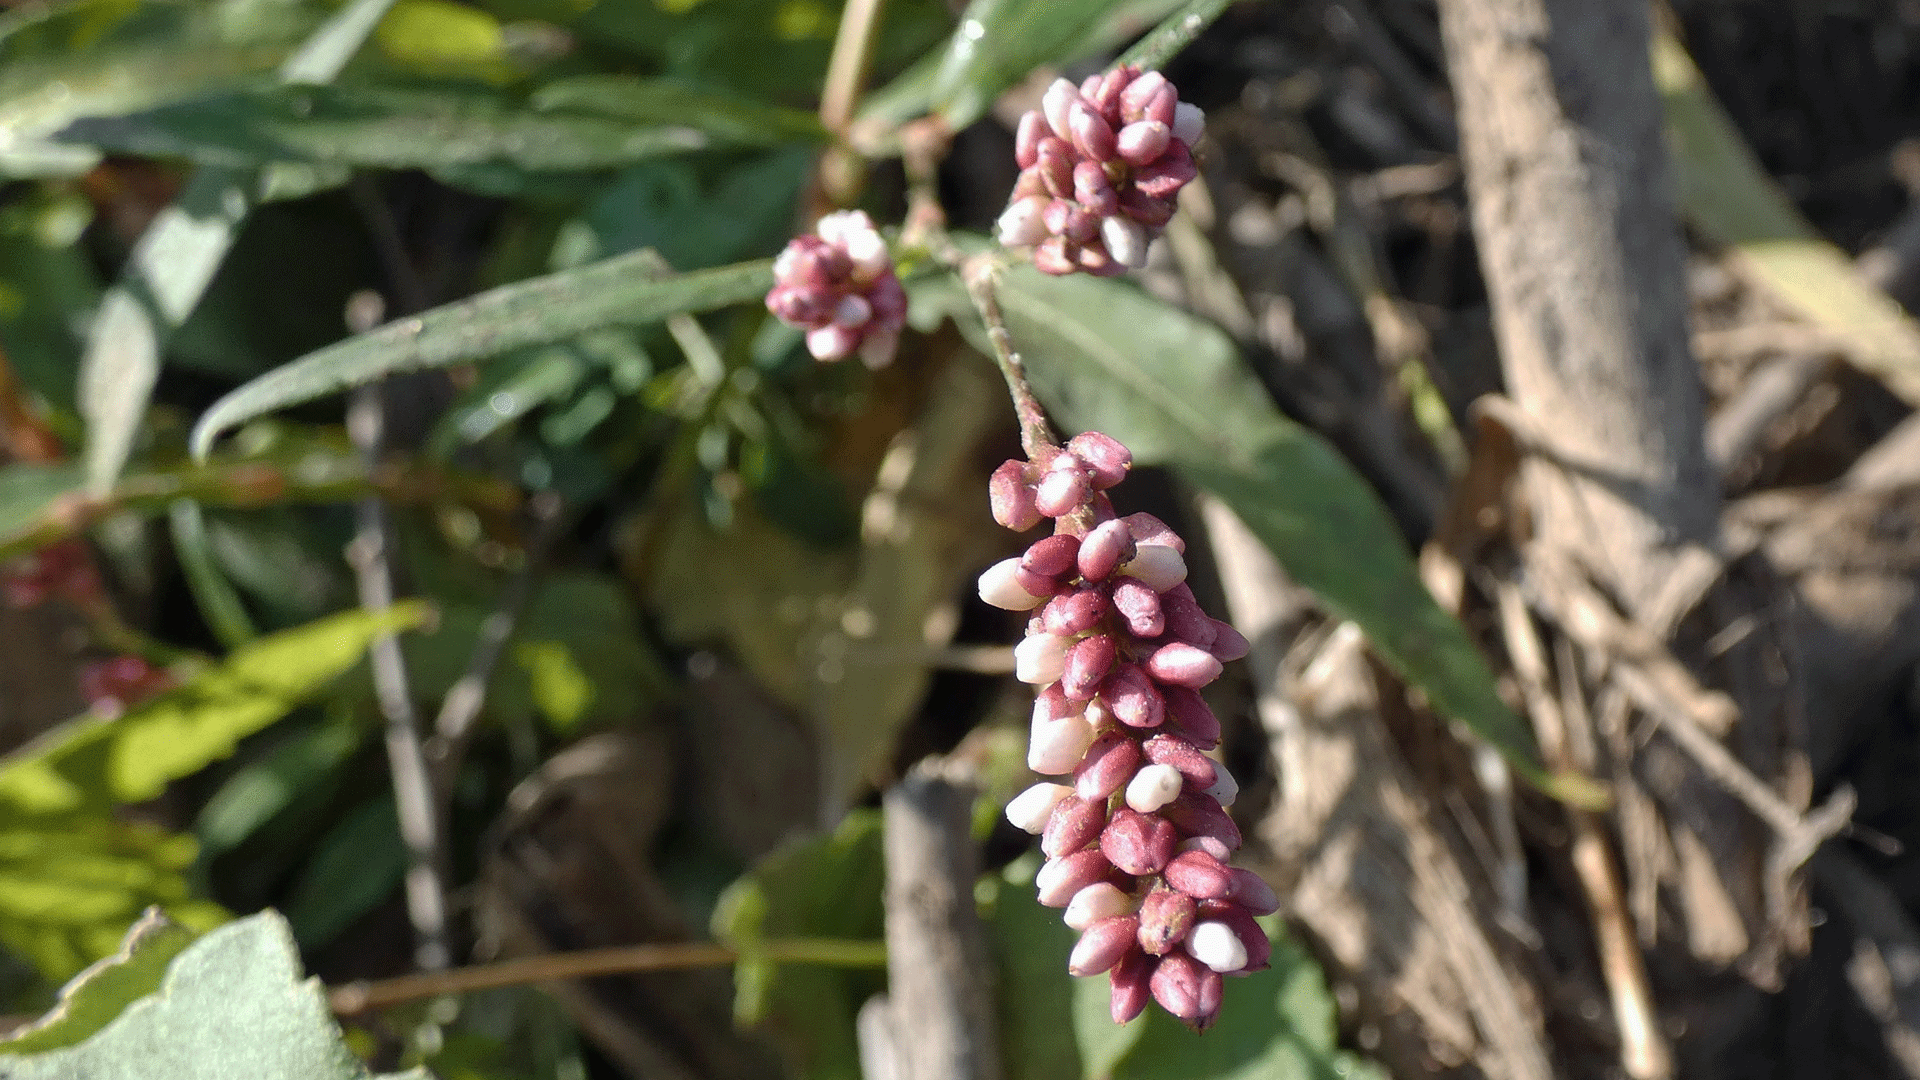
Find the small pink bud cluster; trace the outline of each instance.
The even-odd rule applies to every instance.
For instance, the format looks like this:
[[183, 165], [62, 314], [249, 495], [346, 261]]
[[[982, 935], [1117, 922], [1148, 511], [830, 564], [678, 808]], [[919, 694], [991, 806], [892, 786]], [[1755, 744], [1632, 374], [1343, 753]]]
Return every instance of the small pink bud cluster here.
[[7, 606], [18, 609], [32, 608], [56, 596], [84, 607], [101, 600], [103, 596], [101, 582], [91, 556], [80, 540], [64, 540], [49, 545], [15, 560], [0, 570], [0, 594]]
[[128, 708], [172, 688], [174, 680], [166, 670], [154, 667], [141, 657], [122, 655], [84, 665], [79, 677], [80, 689], [94, 711], [109, 716], [118, 716]]
[[869, 367], [879, 369], [892, 361], [908, 305], [885, 241], [863, 211], [842, 211], [820, 218], [814, 234], [794, 238], [774, 262], [775, 285], [766, 298], [767, 308], [782, 321], [807, 330], [806, 341], [809, 352], [820, 361], [837, 361], [857, 353]]
[[1176, 89], [1160, 73], [1124, 66], [1088, 78], [1078, 89], [1065, 79], [1055, 81], [1043, 96], [1042, 108], [1024, 114], [1016, 131], [1016, 160], [1023, 170], [997, 228], [1000, 241], [1010, 247], [1035, 246], [1033, 264], [1048, 274], [1062, 275], [1079, 270], [1108, 277], [1145, 264], [1148, 246], [1173, 216], [1177, 191], [1198, 174], [1191, 150], [1203, 130], [1204, 116], [1198, 107], [1179, 101]]
[[980, 576], [980, 596], [995, 607], [1035, 612], [1015, 653], [1017, 677], [1038, 687], [1027, 763], [1038, 774], [1071, 778], [1069, 783], [1038, 783], [1010, 801], [1006, 814], [1015, 825], [1040, 835], [1046, 862], [1035, 879], [1043, 905], [1065, 908], [1065, 921], [1082, 934], [1068, 964], [1075, 976], [1110, 973], [1112, 1018], [1122, 1024], [1140, 1013], [1150, 997], [1194, 1029], [1205, 1029], [1219, 1012], [1224, 975], [1260, 971], [1269, 964], [1270, 942], [1253, 917], [1277, 910], [1277, 897], [1255, 873], [1226, 865], [1242, 836], [1227, 811], [1238, 789], [1231, 775], [1202, 752], [1217, 747], [1222, 727], [1198, 691], [1249, 648], [1237, 630], [1203, 612], [1185, 581], [1184, 541], [1166, 524], [1146, 513], [1117, 517], [1105, 492], [1125, 477], [1132, 461], [1126, 448], [1109, 436], [1088, 432], [1037, 461], [1008, 461], [993, 474], [989, 493], [996, 521], [1020, 532], [1053, 518], [1056, 531]]

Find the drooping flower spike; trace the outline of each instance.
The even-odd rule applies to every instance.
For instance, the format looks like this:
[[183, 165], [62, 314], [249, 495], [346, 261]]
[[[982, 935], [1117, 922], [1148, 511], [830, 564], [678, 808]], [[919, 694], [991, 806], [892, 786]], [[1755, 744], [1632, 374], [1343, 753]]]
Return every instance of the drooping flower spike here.
[[1176, 89], [1158, 72], [1123, 66], [1089, 78], [1078, 87], [1059, 79], [1046, 91], [1041, 108], [1023, 115], [1016, 132], [1016, 159], [1022, 171], [996, 229], [1001, 243], [1010, 247], [1034, 247], [1033, 264], [1047, 274], [1062, 275], [1081, 270], [1104, 277], [1145, 265], [1148, 246], [1172, 217], [1178, 190], [1198, 174], [1191, 151], [1205, 124], [1200, 108], [1179, 101]]
[[774, 262], [775, 285], [766, 298], [767, 308], [784, 322], [805, 329], [808, 351], [819, 361], [837, 361], [857, 353], [870, 368], [882, 368], [892, 361], [905, 320], [907, 301], [885, 241], [864, 211], [842, 211], [820, 218], [814, 234], [794, 238]]
[[1047, 861], [1035, 879], [1042, 904], [1065, 909], [1065, 922], [1083, 934], [1068, 960], [1072, 975], [1110, 974], [1112, 1019], [1123, 1023], [1139, 1015], [1150, 998], [1195, 1029], [1205, 1029], [1219, 1013], [1223, 976], [1263, 970], [1270, 959], [1270, 942], [1253, 917], [1277, 911], [1277, 897], [1255, 873], [1226, 865], [1242, 836], [1226, 810], [1238, 791], [1232, 776], [1202, 752], [1217, 746], [1222, 729], [1198, 691], [1247, 650], [1247, 641], [1230, 626], [1205, 614], [1185, 583], [1184, 541], [1148, 513], [1117, 517], [1105, 492], [1125, 478], [1132, 460], [1124, 445], [1089, 431], [1038, 460], [1005, 462], [993, 475], [989, 493], [995, 520], [1019, 532], [1053, 518], [1056, 530], [980, 576], [980, 596], [995, 607], [1033, 612], [1016, 654], [1016, 676], [1038, 687], [1027, 760], [1033, 771], [1068, 781], [1038, 783], [1011, 800], [1006, 812], [1013, 824], [1039, 835]]

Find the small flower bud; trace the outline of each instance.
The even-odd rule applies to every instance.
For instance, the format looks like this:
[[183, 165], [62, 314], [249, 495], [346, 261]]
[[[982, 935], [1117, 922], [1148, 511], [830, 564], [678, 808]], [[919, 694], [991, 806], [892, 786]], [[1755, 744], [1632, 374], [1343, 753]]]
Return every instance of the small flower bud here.
[[1218, 631], [1215, 621], [1206, 615], [1187, 586], [1183, 583], [1160, 594], [1160, 601], [1165, 617], [1167, 631], [1176, 639], [1207, 650], [1213, 643]]
[[1140, 223], [1128, 217], [1115, 215], [1100, 218], [1100, 234], [1107, 251], [1115, 261], [1127, 267], [1137, 269], [1146, 265], [1150, 240], [1146, 230]]
[[1099, 589], [1083, 587], [1072, 592], [1058, 595], [1047, 602], [1041, 613], [1042, 627], [1046, 632], [1068, 637], [1084, 633], [1094, 628], [1105, 616], [1109, 607], [1108, 599]]
[[1140, 743], [1118, 731], [1107, 731], [1098, 735], [1088, 749], [1083, 760], [1074, 772], [1075, 792], [1084, 799], [1106, 799], [1127, 785], [1141, 763]]
[[1119, 105], [1121, 114], [1129, 123], [1143, 119], [1146, 105], [1162, 87], [1168, 87], [1169, 83], [1163, 74], [1157, 71], [1147, 71], [1132, 81], [1120, 94]]
[[1096, 633], [1073, 644], [1067, 651], [1061, 682], [1062, 690], [1069, 700], [1086, 701], [1094, 697], [1101, 683], [1112, 669], [1117, 655], [1117, 648], [1112, 636]]
[[1225, 844], [1229, 850], [1236, 850], [1242, 845], [1243, 839], [1239, 829], [1230, 816], [1212, 800], [1197, 792], [1186, 792], [1161, 809], [1160, 814], [1188, 836], [1210, 836]]
[[1155, 764], [1142, 767], [1127, 784], [1125, 802], [1131, 808], [1142, 813], [1151, 813], [1158, 810], [1178, 796], [1182, 790], [1183, 779], [1179, 771], [1168, 765]]
[[1202, 789], [1204, 793], [1210, 796], [1224, 808], [1231, 807], [1237, 799], [1239, 788], [1236, 780], [1224, 766], [1216, 766], [1216, 781]]
[[1142, 119], [1125, 125], [1117, 134], [1116, 147], [1118, 155], [1132, 165], [1139, 167], [1149, 164], [1164, 153], [1173, 135], [1168, 125], [1155, 121]]
[[1211, 619], [1216, 635], [1211, 644], [1204, 646], [1218, 659], [1224, 662], [1228, 662], [1246, 657], [1251, 645], [1246, 638], [1225, 621]]
[[1130, 65], [1122, 65], [1106, 72], [1100, 76], [1089, 79], [1088, 85], [1082, 88], [1082, 94], [1099, 113], [1110, 115], [1118, 112], [1120, 94], [1139, 74], [1138, 69]]
[[1219, 660], [1207, 651], [1182, 642], [1174, 642], [1158, 648], [1146, 661], [1147, 671], [1155, 678], [1164, 683], [1196, 689], [1211, 682], [1221, 674], [1222, 666]]
[[1205, 790], [1216, 782], [1218, 766], [1203, 754], [1187, 740], [1173, 734], [1161, 733], [1142, 742], [1143, 755], [1147, 761], [1172, 767], [1181, 774], [1188, 788], [1194, 790]]
[[1097, 218], [1103, 219], [1101, 223], [1103, 229], [1106, 216], [1116, 213], [1119, 206], [1117, 194], [1104, 169], [1093, 161], [1081, 161], [1074, 169], [1074, 198], [1082, 209]]
[[853, 354], [862, 337], [858, 330], [834, 324], [807, 331], [805, 342], [810, 354], [820, 361], [827, 362], [843, 359]]
[[1036, 504], [1045, 516], [1057, 518], [1070, 514], [1085, 504], [1091, 492], [1091, 487], [1083, 470], [1075, 464], [1051, 468], [1040, 480], [1036, 490]]
[[1102, 116], [1083, 99], [1070, 105], [1068, 117], [1071, 138], [1075, 148], [1095, 162], [1102, 162], [1115, 157], [1116, 137], [1112, 128]]
[[1159, 595], [1138, 579], [1122, 578], [1114, 583], [1112, 590], [1112, 605], [1126, 623], [1128, 631], [1136, 637], [1151, 638], [1157, 637], [1165, 631], [1166, 626]]
[[1154, 999], [1170, 1013], [1195, 1030], [1205, 1030], [1218, 1015], [1222, 991], [1221, 977], [1183, 952], [1175, 952], [1162, 957], [1150, 980], [1150, 988]]
[[1032, 196], [1013, 201], [1001, 215], [996, 224], [996, 234], [1001, 244], [1010, 247], [1030, 246], [1046, 238], [1048, 230], [1043, 218], [1043, 213], [1050, 200], [1043, 196]]
[[[1072, 147], [1062, 139], [1047, 138], [1041, 140], [1038, 146], [1035, 170], [1040, 177], [1046, 192], [1057, 200], [1072, 198], [1073, 170], [1075, 164]], [[1049, 225], [1051, 231], [1057, 233], [1062, 231]]]
[[1029, 768], [1040, 775], [1066, 775], [1074, 771], [1094, 737], [1093, 728], [1083, 716], [1070, 716], [1063, 719], [1036, 724], [1031, 731], [1028, 761]]
[[1198, 749], [1211, 749], [1219, 744], [1222, 732], [1220, 722], [1199, 692], [1184, 687], [1168, 686], [1163, 690], [1166, 712], [1184, 736]]
[[1176, 104], [1171, 133], [1190, 148], [1198, 141], [1204, 132], [1205, 117], [1204, 112], [1198, 106], [1184, 102]]
[[1064, 911], [1063, 921], [1074, 930], [1085, 930], [1099, 920], [1117, 915], [1133, 913], [1134, 901], [1116, 886], [1107, 882], [1098, 882], [1077, 892]]
[[1107, 809], [1105, 800], [1087, 800], [1074, 795], [1069, 795], [1056, 805], [1042, 834], [1041, 851], [1051, 859], [1083, 849], [1097, 838], [1107, 822]]
[[1042, 97], [1042, 111], [1053, 133], [1062, 140], [1071, 138], [1069, 120], [1071, 107], [1082, 100], [1079, 90], [1067, 79], [1056, 79], [1048, 88]]
[[1236, 970], [1238, 974], [1248, 974], [1266, 969], [1269, 965], [1272, 949], [1272, 943], [1265, 931], [1246, 909], [1231, 901], [1201, 901], [1200, 916], [1203, 921], [1219, 922], [1227, 926], [1239, 940], [1246, 953], [1246, 963]]
[[1170, 85], [1164, 85], [1146, 101], [1142, 111], [1143, 118], [1167, 124], [1171, 129], [1177, 120], [1179, 101], [1177, 91]]
[[1098, 432], [1085, 432], [1069, 440], [1065, 447], [1088, 471], [1093, 487], [1098, 490], [1105, 490], [1113, 487], [1126, 478], [1131, 466], [1131, 454], [1123, 444], [1109, 436]]
[[1226, 899], [1234, 885], [1233, 872], [1214, 856], [1202, 850], [1189, 850], [1177, 854], [1167, 865], [1164, 875], [1169, 885], [1183, 893], [1197, 899]]
[[1050, 134], [1045, 117], [1039, 112], [1030, 111], [1022, 115], [1016, 131], [1015, 156], [1016, 162], [1021, 170], [1032, 168], [1038, 159], [1038, 146], [1040, 139]]
[[1162, 816], [1142, 814], [1125, 807], [1115, 812], [1100, 837], [1100, 850], [1112, 864], [1123, 872], [1137, 876], [1158, 873], [1172, 856], [1178, 837], [1174, 825]]
[[1110, 916], [1094, 923], [1086, 929], [1070, 954], [1068, 965], [1069, 974], [1079, 978], [1107, 972], [1135, 945], [1139, 922], [1138, 917], [1128, 914]]
[[1171, 952], [1188, 934], [1196, 921], [1197, 905], [1194, 898], [1175, 889], [1155, 888], [1142, 901], [1137, 920], [1137, 940], [1140, 947], [1149, 954], [1159, 956]]
[[1194, 851], [1203, 851], [1224, 863], [1232, 854], [1225, 844], [1213, 837], [1199, 836], [1186, 838], [1178, 847], [1179, 852]]
[[1136, 557], [1120, 568], [1121, 573], [1140, 579], [1161, 594], [1185, 581], [1187, 570], [1182, 554], [1171, 547], [1142, 543], [1138, 547]]
[[1015, 532], [1023, 532], [1038, 524], [1042, 517], [1034, 503], [1033, 485], [1026, 479], [1025, 463], [1009, 460], [995, 470], [990, 479], [989, 490], [991, 511], [997, 523]]
[[1135, 545], [1124, 522], [1117, 520], [1110, 520], [1094, 527], [1082, 543], [1077, 554], [1077, 567], [1083, 579], [1093, 583], [1104, 581], [1124, 562], [1136, 558]]
[[1039, 902], [1045, 907], [1064, 908], [1079, 891], [1106, 878], [1114, 869], [1113, 865], [1099, 849], [1088, 849], [1051, 860], [1042, 866], [1035, 879]]
[[1053, 236], [1036, 247], [1033, 254], [1033, 264], [1038, 271], [1056, 276], [1069, 274], [1078, 268], [1077, 250], [1064, 236]]
[[1020, 559], [1020, 565], [1024, 568], [1049, 578], [1059, 578], [1075, 568], [1077, 556], [1081, 541], [1076, 537], [1069, 534], [1056, 534], [1042, 538], [1031, 545]]
[[1128, 662], [1119, 662], [1099, 691], [1108, 709], [1118, 721], [1130, 727], [1141, 728], [1158, 727], [1165, 719], [1165, 702], [1160, 690], [1140, 667]]
[[1072, 794], [1074, 789], [1064, 785], [1042, 782], [1031, 786], [1009, 801], [1004, 812], [1008, 820], [1017, 827], [1029, 833], [1038, 834], [1045, 829], [1055, 807], [1065, 798]]
[[1273, 889], [1258, 874], [1243, 868], [1233, 868], [1233, 887], [1228, 897], [1253, 914], [1262, 915], [1271, 914], [1279, 909], [1279, 901]]
[[1046, 597], [1032, 595], [1019, 584], [1018, 573], [1020, 568], [1018, 559], [1010, 558], [995, 564], [982, 573], [978, 581], [978, 594], [982, 600], [992, 606], [1007, 610], [1030, 610], [1046, 602]]
[[1198, 175], [1198, 171], [1186, 144], [1179, 139], [1176, 125], [1175, 139], [1170, 142], [1165, 152], [1153, 163], [1135, 172], [1134, 187], [1149, 197], [1171, 199], [1183, 187]]
[[1110, 972], [1110, 1015], [1115, 1024], [1126, 1024], [1139, 1016], [1151, 998], [1150, 980], [1158, 965], [1157, 959], [1143, 952], [1128, 952]]
[[1125, 521], [1132, 536], [1137, 544], [1168, 547], [1184, 555], [1185, 541], [1169, 526], [1151, 514], [1142, 512], [1129, 515], [1121, 520]]
[[1172, 199], [1158, 198], [1146, 195], [1136, 187], [1126, 186], [1118, 191], [1119, 211], [1139, 223], [1151, 233], [1155, 233], [1162, 229], [1171, 221], [1176, 209], [1176, 204]]
[[1186, 947], [1189, 954], [1215, 972], [1222, 973], [1237, 971], [1247, 966], [1248, 957], [1246, 948], [1235, 932], [1222, 921], [1203, 921], [1194, 926], [1186, 942]]

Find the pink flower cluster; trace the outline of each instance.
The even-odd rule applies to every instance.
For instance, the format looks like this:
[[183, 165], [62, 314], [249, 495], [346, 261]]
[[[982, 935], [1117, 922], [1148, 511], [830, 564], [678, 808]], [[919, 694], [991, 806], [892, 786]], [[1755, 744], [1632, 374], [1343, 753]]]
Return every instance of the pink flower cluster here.
[[820, 361], [837, 361], [857, 353], [869, 367], [879, 369], [892, 361], [905, 320], [907, 301], [885, 241], [864, 211], [842, 211], [821, 218], [814, 233], [792, 239], [773, 265], [776, 283], [766, 298], [767, 308], [782, 321], [807, 330], [806, 341], [809, 352]]
[[52, 543], [32, 553], [20, 557], [0, 569], [0, 598], [10, 607], [18, 609], [32, 608], [56, 596], [84, 607], [103, 598], [102, 584], [91, 555], [81, 540], [71, 539]]
[[175, 686], [174, 678], [164, 669], [154, 667], [141, 657], [122, 655], [87, 664], [80, 673], [79, 682], [82, 694], [96, 713], [109, 716], [118, 716], [128, 709]]
[[1046, 862], [1035, 879], [1043, 905], [1065, 908], [1065, 921], [1082, 935], [1068, 962], [1074, 976], [1110, 973], [1112, 1018], [1122, 1024], [1140, 1014], [1150, 997], [1195, 1030], [1209, 1026], [1219, 1011], [1224, 975], [1262, 971], [1270, 958], [1270, 941], [1253, 916], [1277, 910], [1275, 893], [1253, 872], [1226, 865], [1242, 838], [1226, 809], [1238, 788], [1226, 769], [1202, 753], [1218, 745], [1221, 726], [1198, 691], [1249, 647], [1237, 630], [1203, 612], [1185, 581], [1184, 542], [1166, 524], [1146, 513], [1117, 517], [1105, 492], [1126, 477], [1132, 460], [1127, 449], [1111, 437], [1089, 431], [1039, 461], [1008, 461], [993, 474], [990, 491], [995, 520], [1019, 532], [1054, 518], [1055, 532], [986, 571], [978, 582], [982, 599], [1000, 608], [1035, 612], [1015, 653], [1017, 677], [1039, 687], [1032, 723], [1028, 765], [1042, 775], [1070, 777], [1070, 783], [1039, 783], [1014, 798], [1005, 811], [1013, 824], [1040, 835]]
[[1023, 170], [998, 224], [999, 241], [1010, 247], [1035, 246], [1033, 264], [1048, 274], [1062, 275], [1079, 270], [1108, 277], [1145, 264], [1148, 246], [1173, 216], [1177, 191], [1198, 174], [1191, 151], [1204, 127], [1204, 115], [1198, 107], [1179, 101], [1176, 89], [1160, 73], [1124, 66], [1087, 79], [1079, 88], [1059, 79], [1044, 94], [1042, 108], [1023, 115], [1016, 132], [1016, 160]]

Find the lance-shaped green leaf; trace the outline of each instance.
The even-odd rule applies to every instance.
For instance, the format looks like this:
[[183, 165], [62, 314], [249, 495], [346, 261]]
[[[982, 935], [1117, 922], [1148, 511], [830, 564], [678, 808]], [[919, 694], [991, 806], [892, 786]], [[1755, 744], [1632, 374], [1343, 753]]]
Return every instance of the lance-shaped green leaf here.
[[512, 284], [384, 326], [299, 358], [242, 386], [216, 402], [199, 420], [190, 439], [194, 456], [203, 458], [218, 435], [259, 416], [390, 375], [446, 366], [490, 357], [511, 349], [556, 341], [611, 324], [649, 324], [679, 313], [703, 311], [756, 299], [772, 287], [772, 263], [764, 260], [669, 277], [658, 275], [658, 255], [642, 251]]
[[[366, 1080], [369, 1072], [344, 1044], [317, 980], [302, 980], [296, 948], [283, 919], [270, 911], [212, 930], [174, 957], [158, 990], [133, 1002], [112, 1022], [78, 1044], [41, 1053], [0, 1055], [0, 1075], [15, 1080], [188, 1080], [205, 1077], [246, 1077], [250, 1080]], [[424, 1071], [405, 1074], [413, 1080], [427, 1080]]]
[[1301, 583], [1313, 589], [1336, 615], [1359, 624], [1380, 656], [1446, 716], [1464, 724], [1495, 747], [1528, 777], [1547, 784], [1528, 729], [1499, 697], [1491, 670], [1462, 626], [1438, 606], [1422, 584], [1410, 553], [1384, 508], [1360, 475], [1322, 439], [1279, 413], [1228, 337], [1215, 326], [1158, 301], [1122, 281], [1079, 276], [1052, 278], [1022, 266], [1004, 276], [999, 294], [1007, 323], [1029, 366], [1037, 390], [1057, 419], [1074, 430], [1099, 429], [1129, 445], [1138, 463], [1169, 465], [1231, 506]]

